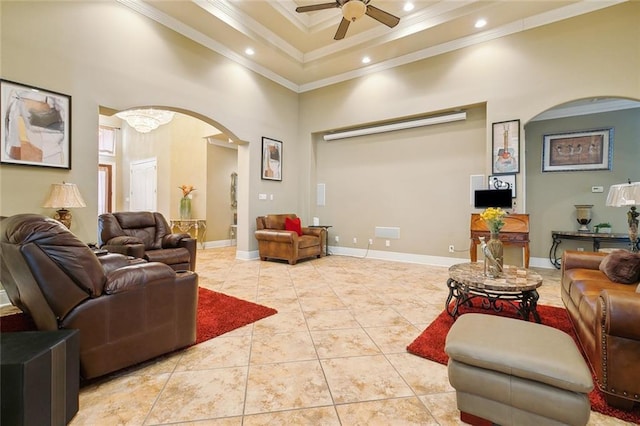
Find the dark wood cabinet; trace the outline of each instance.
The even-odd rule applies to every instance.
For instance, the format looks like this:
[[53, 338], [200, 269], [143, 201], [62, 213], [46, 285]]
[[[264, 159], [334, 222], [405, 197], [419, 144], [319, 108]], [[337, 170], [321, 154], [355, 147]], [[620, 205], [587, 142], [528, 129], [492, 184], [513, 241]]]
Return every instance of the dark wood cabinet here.
[[[505, 224], [499, 233], [499, 237], [504, 245], [512, 245], [522, 247], [523, 251], [523, 266], [528, 269], [530, 256], [529, 245], [529, 214], [511, 214], [504, 217]], [[471, 241], [470, 252], [470, 258], [472, 262], [477, 262], [477, 247], [480, 243], [479, 238], [483, 236], [488, 241], [490, 233], [486, 223], [476, 212], [471, 215], [470, 232]]]

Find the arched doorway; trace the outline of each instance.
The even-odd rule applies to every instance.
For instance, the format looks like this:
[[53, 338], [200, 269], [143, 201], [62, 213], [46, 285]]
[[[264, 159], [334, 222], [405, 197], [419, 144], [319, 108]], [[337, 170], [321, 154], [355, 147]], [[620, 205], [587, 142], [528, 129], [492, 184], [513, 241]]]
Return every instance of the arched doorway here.
[[[101, 149], [99, 163], [111, 168], [111, 178], [104, 176], [98, 181], [111, 183], [111, 211], [130, 211], [132, 204], [132, 184], [130, 170], [133, 162], [154, 159], [157, 165], [157, 208], [169, 221], [180, 219], [180, 200], [184, 194], [180, 188], [190, 186], [194, 188], [189, 195], [192, 206], [192, 219], [201, 222], [198, 238], [204, 247], [217, 247], [235, 244], [235, 237], [231, 232], [237, 212], [237, 204], [231, 201], [231, 176], [238, 173], [238, 145], [242, 144], [232, 133], [215, 121], [193, 112], [166, 107], [153, 107], [157, 110], [173, 111], [174, 115], [170, 121], [148, 132], [140, 132], [124, 120], [117, 117], [114, 111], [107, 108], [100, 108], [100, 127], [111, 128], [115, 136], [112, 154]], [[102, 189], [98, 191], [108, 193], [108, 189]]]

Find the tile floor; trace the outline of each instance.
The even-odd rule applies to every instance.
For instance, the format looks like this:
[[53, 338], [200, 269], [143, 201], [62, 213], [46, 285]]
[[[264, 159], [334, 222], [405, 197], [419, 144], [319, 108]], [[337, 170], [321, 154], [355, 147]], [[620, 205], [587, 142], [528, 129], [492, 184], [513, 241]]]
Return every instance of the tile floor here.
[[[199, 250], [198, 265], [201, 286], [278, 309], [278, 314], [174, 354], [104, 378], [83, 387], [80, 394], [80, 410], [71, 425], [304, 425], [460, 425], [454, 392], [448, 383], [446, 367], [407, 353], [405, 348], [442, 310], [446, 295], [447, 268], [340, 256], [332, 256], [302, 262], [292, 267], [284, 263], [235, 260], [235, 248]], [[539, 292], [541, 304], [561, 306], [557, 270], [538, 270], [546, 279]], [[589, 425], [626, 424], [593, 412]]]

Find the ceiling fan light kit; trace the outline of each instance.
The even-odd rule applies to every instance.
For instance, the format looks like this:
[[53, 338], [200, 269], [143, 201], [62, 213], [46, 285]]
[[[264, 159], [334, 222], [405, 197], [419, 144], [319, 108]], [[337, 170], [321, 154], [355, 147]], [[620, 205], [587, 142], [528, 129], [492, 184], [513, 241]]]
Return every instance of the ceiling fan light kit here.
[[342, 11], [343, 17], [349, 21], [354, 22], [364, 16], [367, 10], [367, 6], [360, 0], [351, 0], [342, 5]]
[[344, 38], [351, 22], [354, 22], [366, 14], [366, 15], [391, 28], [395, 27], [400, 22], [399, 18], [387, 12], [370, 5], [370, 0], [336, 0], [333, 2], [297, 7], [295, 12], [302, 13], [334, 8], [340, 8], [342, 12], [343, 17], [334, 36], [334, 40], [339, 40]]

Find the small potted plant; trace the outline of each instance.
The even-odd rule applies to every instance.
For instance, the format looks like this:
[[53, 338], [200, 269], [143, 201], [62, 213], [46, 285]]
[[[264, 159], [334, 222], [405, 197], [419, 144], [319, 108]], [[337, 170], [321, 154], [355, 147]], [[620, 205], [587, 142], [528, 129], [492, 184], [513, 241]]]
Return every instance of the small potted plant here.
[[595, 226], [595, 233], [611, 233], [611, 224], [607, 222], [603, 222], [596, 225]]

